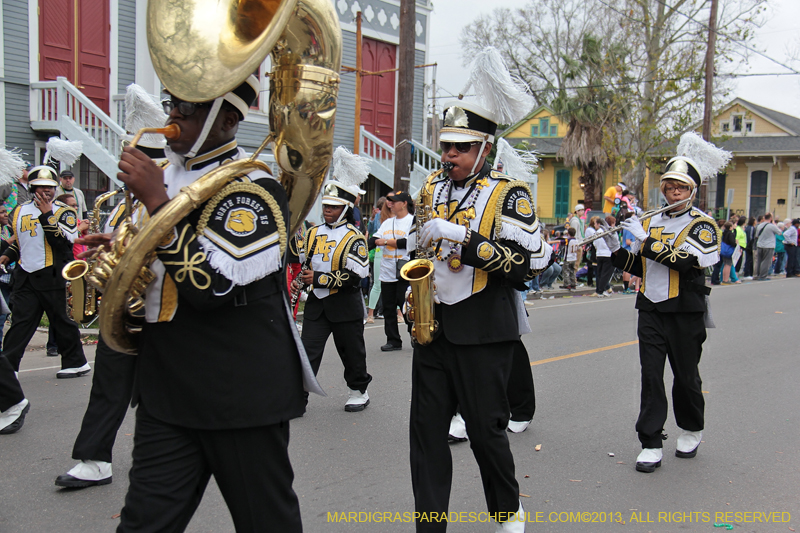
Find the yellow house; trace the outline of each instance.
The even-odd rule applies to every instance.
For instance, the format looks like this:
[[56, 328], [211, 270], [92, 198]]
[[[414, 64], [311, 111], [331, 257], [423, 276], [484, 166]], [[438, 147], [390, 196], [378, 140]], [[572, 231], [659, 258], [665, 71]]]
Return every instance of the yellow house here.
[[[543, 105], [533, 111], [520, 121], [510, 127], [498, 136], [505, 138], [513, 146], [525, 142], [531, 150], [538, 152], [539, 164], [537, 186], [537, 215], [546, 222], [562, 222], [568, 214], [572, 212], [576, 204], [585, 200], [584, 192], [579, 181], [581, 174], [579, 169], [565, 166], [562, 160], [555, 156], [567, 132], [568, 123], [555, 114], [549, 106]], [[604, 186], [596, 188], [594, 196], [594, 210], [602, 210], [602, 195], [607, 187], [619, 180], [615, 169], [610, 169], [604, 178]]]
[[[715, 179], [709, 181], [706, 195], [708, 210], [714, 210], [718, 218], [724, 217], [729, 207], [732, 213], [755, 217], [768, 211], [773, 213], [778, 221], [788, 218], [800, 218], [800, 118], [789, 115], [736, 98], [716, 114], [712, 128], [712, 139], [715, 144], [733, 153], [734, 157], [726, 170]], [[728, 206], [728, 196], [732, 193], [732, 202]]]

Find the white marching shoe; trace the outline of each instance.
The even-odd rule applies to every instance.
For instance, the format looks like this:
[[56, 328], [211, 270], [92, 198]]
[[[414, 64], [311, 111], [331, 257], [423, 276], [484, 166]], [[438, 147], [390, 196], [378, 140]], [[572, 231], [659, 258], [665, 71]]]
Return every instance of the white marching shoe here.
[[370, 404], [369, 396], [367, 391], [361, 392], [357, 390], [350, 389], [349, 394], [349, 398], [345, 405], [345, 411], [350, 412], [357, 412], [362, 411]]
[[677, 440], [675, 456], [681, 458], [691, 458], [695, 457], [702, 438], [702, 431], [690, 432], [692, 431], [683, 430]]
[[510, 420], [509, 421], [507, 428], [508, 431], [514, 433], [521, 433], [525, 431], [529, 427], [533, 420], [524, 421], [522, 422]]
[[104, 485], [112, 483], [112, 465], [108, 462], [88, 460], [83, 460], [65, 474], [58, 476], [55, 482], [56, 486], [71, 488], [84, 488], [96, 485]]
[[23, 399], [22, 401], [8, 408], [7, 410], [0, 413], [0, 434], [12, 434], [18, 431], [23, 425], [27, 414], [30, 409], [30, 403], [27, 399]]
[[511, 515], [507, 521], [503, 522], [497, 522], [495, 528], [495, 533], [524, 533], [525, 529], [525, 523], [526, 519], [523, 507], [520, 501], [520, 505], [518, 510], [515, 514]]
[[661, 462], [663, 455], [663, 450], [660, 448], [644, 448], [637, 458], [636, 466], [636, 470], [642, 472], [651, 473], [661, 466]]
[[60, 379], [69, 378], [73, 378], [82, 376], [87, 374], [92, 370], [88, 362], [81, 367], [75, 368], [71, 368], [63, 369], [57, 372], [56, 377]]
[[463, 442], [468, 440], [468, 437], [465, 422], [462, 416], [457, 412], [451, 420], [448, 436], [448, 441], [452, 443], [459, 442]]

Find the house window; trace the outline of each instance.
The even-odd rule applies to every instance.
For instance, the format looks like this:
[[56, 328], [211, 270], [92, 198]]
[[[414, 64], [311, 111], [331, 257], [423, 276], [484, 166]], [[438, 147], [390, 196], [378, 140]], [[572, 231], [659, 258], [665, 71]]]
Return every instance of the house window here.
[[555, 126], [550, 126], [550, 136], [554, 137], [557, 136], [557, 126], [553, 125]]
[[531, 137], [538, 137], [539, 133], [539, 126], [532, 125], [531, 128]]
[[721, 131], [724, 132], [729, 132], [730, 130], [730, 123], [726, 121], [721, 123]]
[[737, 133], [741, 133], [742, 131], [743, 119], [742, 115], [732, 115], [733, 132]]
[[541, 136], [545, 137], [548, 136], [549, 128], [549, 119], [540, 119], [540, 126]]
[[745, 132], [748, 133], [752, 133], [754, 128], [754, 124], [752, 120], [746, 120], [745, 122], [744, 120]]

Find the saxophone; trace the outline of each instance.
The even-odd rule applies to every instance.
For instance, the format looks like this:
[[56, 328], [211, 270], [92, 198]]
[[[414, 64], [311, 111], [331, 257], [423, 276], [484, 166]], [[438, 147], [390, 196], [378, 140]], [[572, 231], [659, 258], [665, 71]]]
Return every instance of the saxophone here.
[[[91, 323], [98, 315], [100, 292], [93, 286], [87, 283], [84, 277], [94, 266], [95, 258], [89, 260], [74, 260], [68, 263], [62, 270], [62, 277], [66, 280], [67, 310], [68, 315], [76, 322], [82, 325]], [[91, 235], [100, 232], [100, 206], [119, 192], [115, 190], [102, 194], [96, 198], [90, 218], [90, 226], [88, 231]]]
[[[412, 323], [411, 336], [413, 340], [421, 345], [427, 345], [431, 343], [438, 328], [438, 323], [435, 319], [435, 303], [433, 298], [435, 293], [435, 285], [433, 280], [434, 266], [433, 260], [434, 252], [432, 248], [423, 247], [418, 238], [416, 249], [416, 258], [403, 266], [400, 273], [401, 277], [409, 282], [412, 291], [407, 298], [408, 308], [408, 318]], [[437, 170], [424, 183], [417, 198], [416, 225], [418, 231], [430, 220], [436, 216], [433, 210], [433, 194], [431, 182], [444, 170]]]

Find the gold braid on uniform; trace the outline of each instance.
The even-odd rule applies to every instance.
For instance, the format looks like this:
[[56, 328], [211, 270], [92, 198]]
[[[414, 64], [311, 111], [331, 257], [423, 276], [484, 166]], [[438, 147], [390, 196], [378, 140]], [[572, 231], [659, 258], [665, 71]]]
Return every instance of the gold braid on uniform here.
[[499, 249], [503, 255], [502, 259], [498, 254], [498, 257], [490, 262], [484, 267], [481, 269], [487, 272], [493, 272], [502, 268], [505, 274], [511, 272], [512, 265], [519, 265], [525, 262], [525, 258], [521, 254], [513, 252], [511, 249], [500, 245], [496, 245], [496, 249]]
[[[495, 207], [495, 234], [499, 235], [502, 223], [502, 212], [506, 197], [509, 191], [515, 187], [523, 187], [529, 194], [530, 192], [527, 182], [518, 180], [508, 182], [504, 185]], [[532, 209], [536, 210], [534, 205]], [[535, 211], [534, 212], [535, 217]]]
[[345, 271], [337, 271], [329, 273], [329, 274], [333, 279], [329, 286], [330, 287], [335, 287], [337, 288], [342, 287], [344, 282], [350, 280], [350, 274]]
[[[211, 286], [211, 276], [197, 266], [206, 261], [206, 254], [202, 252], [196, 252], [190, 259], [188, 256], [188, 245], [197, 238], [196, 234], [191, 236], [185, 244], [184, 240], [190, 226], [185, 225], [181, 234], [177, 246], [178, 251], [183, 251], [183, 261], [167, 261], [161, 258], [163, 265], [172, 265], [181, 267], [175, 274], [174, 278], [176, 282], [181, 283], [185, 280], [188, 272], [189, 279], [193, 286], [199, 290], [204, 290]], [[195, 277], [195, 272], [204, 279], [204, 283], [200, 283]]]
[[228, 196], [237, 192], [242, 192], [252, 194], [259, 197], [266, 202], [268, 206], [273, 213], [278, 230], [279, 236], [279, 248], [282, 257], [287, 247], [286, 225], [280, 207], [274, 197], [260, 186], [254, 183], [246, 183], [238, 182], [227, 185], [210, 200], [204, 209], [199, 220], [196, 232], [196, 237], [203, 235], [213, 211], [219, 203]]

